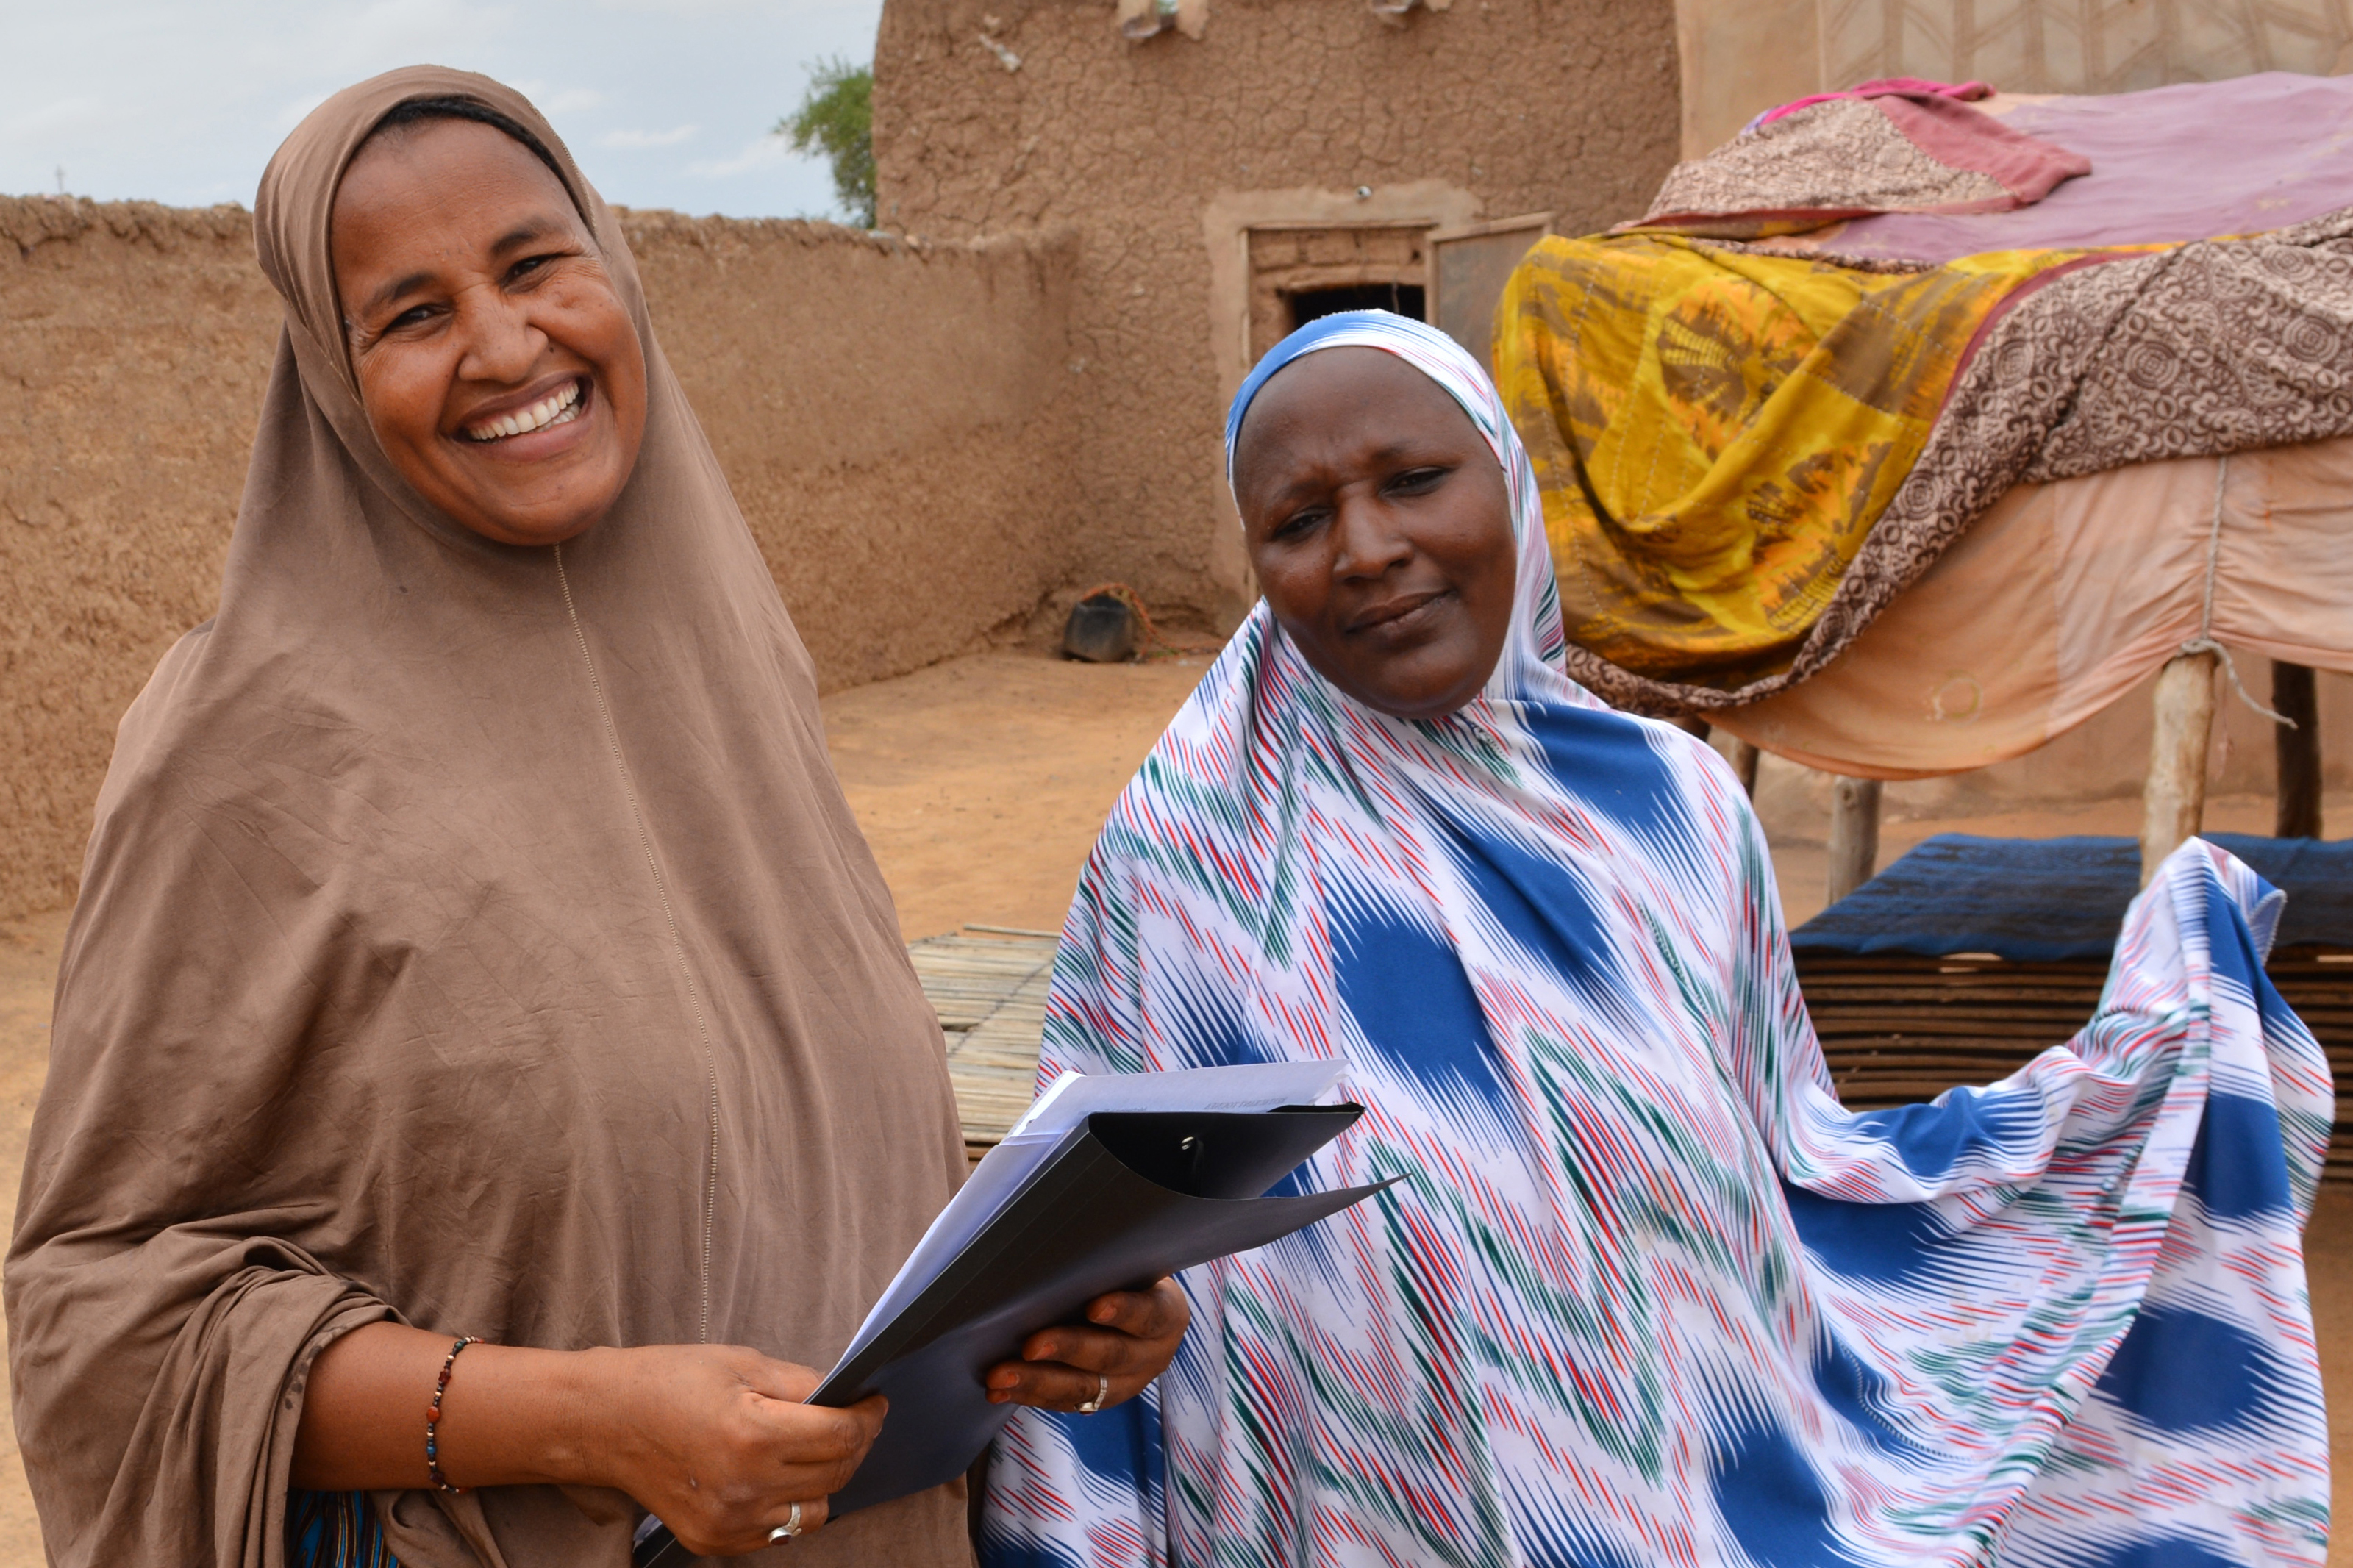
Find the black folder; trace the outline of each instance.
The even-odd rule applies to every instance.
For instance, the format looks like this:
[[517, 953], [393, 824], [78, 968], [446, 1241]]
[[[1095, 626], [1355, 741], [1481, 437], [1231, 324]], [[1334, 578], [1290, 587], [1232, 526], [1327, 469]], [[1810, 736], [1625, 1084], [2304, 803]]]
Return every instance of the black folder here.
[[[1091, 1116], [925, 1287], [811, 1395], [810, 1404], [844, 1407], [879, 1391], [890, 1397], [890, 1412], [867, 1458], [828, 1506], [832, 1517], [922, 1490], [962, 1475], [1018, 1407], [988, 1403], [982, 1379], [987, 1367], [1014, 1357], [1031, 1332], [1077, 1317], [1084, 1303], [1103, 1292], [1141, 1287], [1164, 1275], [1274, 1241], [1390, 1185], [1388, 1182], [1293, 1197], [1261, 1195], [1363, 1113], [1359, 1105], [1288, 1107], [1260, 1112], [1099, 1112]], [[665, 1529], [655, 1525], [638, 1543], [637, 1568], [668, 1568], [687, 1559]]]

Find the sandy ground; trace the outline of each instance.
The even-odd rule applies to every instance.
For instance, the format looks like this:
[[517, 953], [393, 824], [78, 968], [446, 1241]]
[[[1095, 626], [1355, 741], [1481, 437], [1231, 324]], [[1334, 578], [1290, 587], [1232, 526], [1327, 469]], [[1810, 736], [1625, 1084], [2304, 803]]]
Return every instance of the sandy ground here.
[[823, 702], [828, 743], [846, 791], [896, 900], [902, 932], [909, 940], [951, 931], [970, 921], [1059, 933], [1077, 878], [1109, 807], [1207, 668], [1205, 656], [1103, 667], [1008, 652], [954, 660], [895, 679], [837, 693]]
[[[828, 734], [845, 788], [896, 899], [902, 931], [910, 939], [981, 923], [1055, 931], [1105, 810], [1201, 673], [1202, 658], [1119, 667], [1087, 667], [1009, 652], [958, 659], [897, 679], [839, 693], [825, 701]], [[17, 1171], [46, 1061], [49, 997], [66, 918], [61, 910], [0, 926], [0, 1171]], [[2353, 1453], [2353, 1191], [2327, 1196], [2306, 1236], [2309, 1279], [2337, 1451]], [[1794, 924], [1821, 907], [1827, 795], [1796, 771], [1769, 763], [1759, 793], [1787, 910]], [[1881, 863], [1936, 831], [2027, 836], [2137, 831], [2137, 800], [2094, 802], [2077, 809], [1967, 816], [1908, 816], [1900, 791], [1892, 791]], [[40, 1564], [42, 1553], [12, 1434], [0, 1427], [0, 1568]], [[2207, 824], [2217, 830], [2267, 831], [2269, 801], [2237, 795], [2211, 802]], [[2353, 827], [2353, 799], [2335, 795], [2327, 804], [2335, 832]], [[2343, 1531], [2331, 1552], [2329, 1568], [2353, 1568], [2353, 1531]], [[2339, 1473], [2337, 1514], [2353, 1513], [2353, 1483]], [[14, 1182], [0, 1182], [0, 1203], [13, 1217]]]

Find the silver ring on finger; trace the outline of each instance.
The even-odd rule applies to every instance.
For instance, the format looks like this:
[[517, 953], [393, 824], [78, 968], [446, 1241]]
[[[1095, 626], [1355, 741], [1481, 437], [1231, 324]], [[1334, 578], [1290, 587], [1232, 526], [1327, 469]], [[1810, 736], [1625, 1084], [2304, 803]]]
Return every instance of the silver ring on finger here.
[[1108, 1389], [1108, 1375], [1099, 1373], [1097, 1389], [1093, 1397], [1080, 1404], [1077, 1407], [1078, 1413], [1092, 1415], [1101, 1411], [1107, 1398]]
[[772, 1529], [768, 1535], [768, 1542], [773, 1545], [798, 1537], [803, 1531], [803, 1503], [797, 1501], [791, 1504], [786, 1521]]

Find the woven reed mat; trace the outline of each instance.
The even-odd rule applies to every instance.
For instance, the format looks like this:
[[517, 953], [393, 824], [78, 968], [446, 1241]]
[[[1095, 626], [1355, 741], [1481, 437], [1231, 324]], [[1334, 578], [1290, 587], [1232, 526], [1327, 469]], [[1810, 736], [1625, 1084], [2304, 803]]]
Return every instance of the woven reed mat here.
[[[1991, 1083], [2080, 1029], [2095, 1011], [2117, 931], [2138, 886], [2139, 845], [2130, 837], [1992, 838], [1947, 833], [1925, 840], [1844, 900], [1790, 933], [1800, 986], [1844, 1103], [1860, 1110], [1926, 1100], [1952, 1086]], [[2353, 844], [2216, 833], [2205, 834], [2287, 895], [2266, 971], [2282, 996], [2309, 1027], [2328, 1057], [2338, 1099], [2325, 1179], [2353, 1182]]]
[[[1800, 952], [1796, 959], [1800, 985], [1843, 1103], [1857, 1110], [1922, 1101], [1957, 1085], [1990, 1083], [2014, 1071], [2042, 1049], [2073, 1037], [2095, 1009], [2108, 966], [2103, 962], [2014, 963], [1986, 955], [1839, 954]], [[910, 958], [941, 1021], [968, 1156], [976, 1163], [1031, 1103], [1056, 939], [1043, 933], [968, 925], [957, 933], [910, 943]], [[2328, 1155], [2327, 1180], [2353, 1185], [2353, 952], [2308, 946], [2275, 950], [2267, 969], [2274, 984], [2327, 1051], [2337, 1092], [2337, 1132]]]
[[1031, 1104], [1057, 938], [1048, 933], [969, 924], [955, 934], [920, 940], [909, 945], [910, 958], [945, 1036], [948, 1065], [968, 1156], [976, 1163]]
[[[2108, 969], [2105, 961], [2011, 962], [1987, 955], [1850, 954], [1799, 951], [1796, 956], [1799, 984], [1842, 1102], [1852, 1109], [1872, 1109], [1926, 1100], [1956, 1085], [1990, 1083], [2014, 1071], [2042, 1049], [2072, 1037], [2094, 1015]], [[2337, 1092], [2336, 1127], [2323, 1179], [2331, 1184], [2353, 1184], [2353, 951], [2308, 945], [2274, 949], [2266, 969], [2276, 989], [2318, 1039], [2328, 1058]]]

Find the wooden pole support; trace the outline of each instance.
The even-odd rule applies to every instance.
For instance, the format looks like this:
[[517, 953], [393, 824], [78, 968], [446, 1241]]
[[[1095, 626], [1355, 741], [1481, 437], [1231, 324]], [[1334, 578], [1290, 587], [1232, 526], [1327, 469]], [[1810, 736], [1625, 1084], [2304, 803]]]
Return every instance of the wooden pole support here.
[[2274, 725], [2276, 754], [2275, 837], [2316, 838], [2322, 837], [2322, 762], [2316, 679], [2312, 668], [2284, 662], [2274, 662], [2272, 676], [2272, 707], [2296, 726]]
[[1883, 784], [1880, 780], [1840, 777], [1834, 783], [1829, 838], [1827, 899], [1834, 905], [1873, 877], [1877, 858]]
[[2164, 858], [2201, 827], [2206, 783], [2208, 751], [2215, 706], [2216, 653], [2205, 651], [2175, 656], [2159, 672], [2154, 694], [2154, 729], [2150, 764], [2144, 793], [2144, 824], [2141, 836], [2141, 886], [2148, 886]]
[[1746, 741], [1735, 739], [1729, 761], [1745, 792], [1753, 802], [1755, 796], [1761, 755], [1760, 749]]

